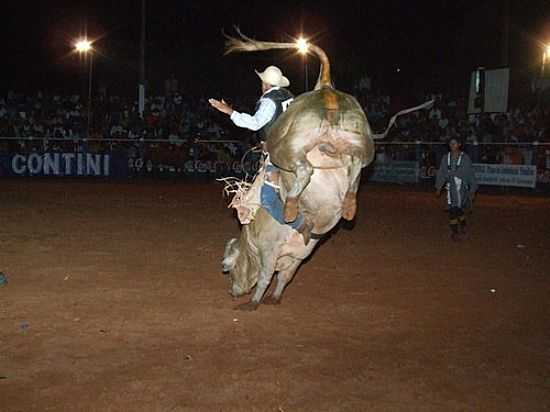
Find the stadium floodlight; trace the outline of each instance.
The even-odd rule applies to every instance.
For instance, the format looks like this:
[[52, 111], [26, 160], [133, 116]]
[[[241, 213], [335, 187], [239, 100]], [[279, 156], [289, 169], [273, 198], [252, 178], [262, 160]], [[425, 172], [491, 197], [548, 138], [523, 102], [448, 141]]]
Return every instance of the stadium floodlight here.
[[92, 49], [92, 42], [87, 39], [84, 39], [86, 38], [78, 40], [75, 44], [75, 50], [79, 53], [87, 53], [91, 51]]
[[297, 48], [299, 53], [304, 55], [307, 54], [307, 53], [309, 49], [309, 45], [307, 41], [307, 40], [302, 37], [300, 37], [296, 42], [296, 46]]
[[94, 50], [92, 46], [92, 42], [86, 38], [82, 38], [77, 40], [74, 44], [75, 51], [81, 55], [85, 55], [89, 61], [88, 89], [87, 120], [88, 124], [87, 131], [87, 137], [90, 137], [91, 116], [92, 94], [93, 65]]

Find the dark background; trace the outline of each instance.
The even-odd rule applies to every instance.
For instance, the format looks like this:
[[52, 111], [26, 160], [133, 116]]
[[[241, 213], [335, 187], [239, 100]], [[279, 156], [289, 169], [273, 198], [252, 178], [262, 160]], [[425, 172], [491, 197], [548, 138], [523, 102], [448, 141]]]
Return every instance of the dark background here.
[[[195, 94], [257, 94], [258, 88], [253, 69], [275, 64], [281, 66], [291, 79], [293, 92], [303, 90], [303, 61], [301, 57], [278, 52], [223, 57], [223, 28], [230, 33], [234, 24], [240, 25], [243, 32], [259, 39], [288, 41], [302, 32], [311, 37], [327, 51], [333, 62], [333, 71], [338, 87], [347, 89], [364, 74], [371, 75], [375, 89], [395, 94], [410, 95], [426, 91], [465, 93], [470, 71], [477, 66], [496, 67], [506, 63], [502, 39], [509, 26], [509, 60], [516, 84], [525, 84], [540, 65], [543, 42], [550, 41], [547, 23], [550, 13], [550, 0], [510, 1], [510, 11], [506, 13], [506, 0], [450, 1], [446, 0], [428, 1], [373, 0], [369, 1], [245, 1], [147, 0], [147, 48], [146, 73], [150, 92], [163, 93], [163, 80], [174, 74], [184, 92]], [[45, 91], [81, 92], [85, 87], [87, 76], [86, 65], [71, 49], [74, 39], [87, 32], [89, 37], [96, 40], [97, 53], [94, 59], [94, 87], [103, 86], [112, 94], [135, 95], [139, 66], [140, 0], [94, 1], [51, 0], [38, 2], [3, 2], [1, 33], [1, 56], [0, 89], [28, 92]], [[318, 65], [310, 60], [310, 84], [316, 78]]]

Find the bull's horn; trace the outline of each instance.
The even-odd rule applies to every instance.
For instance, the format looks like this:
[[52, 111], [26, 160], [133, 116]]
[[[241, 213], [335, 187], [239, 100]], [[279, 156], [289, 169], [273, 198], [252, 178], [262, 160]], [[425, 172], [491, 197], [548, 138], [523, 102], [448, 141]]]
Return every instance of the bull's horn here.
[[[225, 55], [236, 52], [247, 52], [262, 51], [276, 49], [297, 49], [297, 43], [273, 42], [258, 41], [243, 34], [238, 27], [234, 27], [239, 37], [234, 37], [224, 34], [226, 38], [226, 44]], [[324, 50], [314, 44], [308, 43], [308, 50], [312, 51], [319, 59], [321, 64], [319, 79], [316, 89], [327, 86], [332, 88], [332, 84], [330, 70], [330, 61]]]

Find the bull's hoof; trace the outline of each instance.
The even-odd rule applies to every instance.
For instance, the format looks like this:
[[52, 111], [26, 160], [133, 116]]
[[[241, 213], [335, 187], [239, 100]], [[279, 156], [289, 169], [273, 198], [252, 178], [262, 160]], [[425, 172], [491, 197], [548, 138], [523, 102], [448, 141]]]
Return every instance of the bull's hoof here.
[[284, 212], [284, 219], [286, 223], [289, 223], [295, 221], [298, 215], [298, 199], [296, 198], [287, 198], [285, 203]]
[[244, 303], [235, 307], [235, 310], [246, 311], [254, 311], [258, 309], [259, 304], [251, 301], [250, 302]]
[[272, 295], [265, 297], [262, 303], [268, 305], [280, 305], [281, 303], [282, 297], [277, 298]]
[[354, 219], [356, 214], [357, 208], [357, 203], [356, 194], [354, 193], [348, 193], [345, 197], [343, 205], [343, 212], [342, 217], [346, 220], [350, 221]]

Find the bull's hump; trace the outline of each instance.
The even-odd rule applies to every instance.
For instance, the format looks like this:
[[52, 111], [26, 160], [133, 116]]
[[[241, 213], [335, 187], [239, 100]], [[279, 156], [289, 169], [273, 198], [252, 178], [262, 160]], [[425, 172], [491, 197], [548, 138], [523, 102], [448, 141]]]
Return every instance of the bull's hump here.
[[288, 112], [315, 113], [322, 117], [327, 111], [353, 112], [364, 113], [358, 102], [350, 95], [330, 88], [323, 88], [323, 89], [303, 94], [297, 97], [290, 106]]

